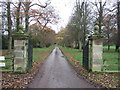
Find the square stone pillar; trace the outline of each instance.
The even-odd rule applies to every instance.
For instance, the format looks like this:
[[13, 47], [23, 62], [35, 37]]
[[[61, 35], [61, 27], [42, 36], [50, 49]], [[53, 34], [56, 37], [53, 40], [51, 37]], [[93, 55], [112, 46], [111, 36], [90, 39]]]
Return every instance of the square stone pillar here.
[[14, 72], [26, 72], [27, 68], [28, 58], [28, 36], [26, 35], [13, 35], [14, 41], [14, 57], [15, 55], [14, 60]]
[[90, 53], [90, 67], [92, 71], [101, 71], [102, 70], [103, 56], [103, 38], [98, 36], [93, 36], [91, 37], [90, 38], [91, 42]]

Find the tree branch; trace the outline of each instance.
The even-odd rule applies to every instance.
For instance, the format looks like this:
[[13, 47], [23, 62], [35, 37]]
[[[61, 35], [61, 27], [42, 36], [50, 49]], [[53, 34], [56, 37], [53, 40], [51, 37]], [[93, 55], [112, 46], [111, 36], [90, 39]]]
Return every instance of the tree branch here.
[[47, 2], [45, 6], [43, 6], [39, 4], [35, 3], [35, 4], [30, 5], [29, 8], [35, 5], [40, 6], [42, 8], [46, 8], [48, 4], [47, 5]]
[[15, 7], [16, 8], [18, 7], [12, 2], [10, 3], [13, 4]]

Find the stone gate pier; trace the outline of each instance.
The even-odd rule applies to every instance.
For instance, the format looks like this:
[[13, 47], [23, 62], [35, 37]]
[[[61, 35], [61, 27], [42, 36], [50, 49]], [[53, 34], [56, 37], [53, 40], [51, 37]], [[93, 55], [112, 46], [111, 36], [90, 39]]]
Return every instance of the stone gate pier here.
[[13, 34], [12, 37], [13, 35], [14, 43], [14, 57], [15, 55], [14, 60], [14, 72], [26, 72], [27, 70], [28, 56], [28, 35], [24, 34]]
[[91, 36], [90, 39], [91, 43], [90, 50], [90, 69], [93, 71], [101, 71], [102, 70], [103, 56], [103, 37], [101, 36]]

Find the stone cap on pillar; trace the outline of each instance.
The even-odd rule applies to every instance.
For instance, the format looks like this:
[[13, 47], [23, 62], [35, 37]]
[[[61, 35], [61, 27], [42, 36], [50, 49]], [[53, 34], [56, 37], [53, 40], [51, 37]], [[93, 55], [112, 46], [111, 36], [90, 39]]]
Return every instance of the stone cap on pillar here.
[[103, 39], [104, 37], [104, 35], [92, 35], [88, 37], [90, 39], [88, 40], [92, 40], [95, 39], [93, 40], [99, 39]]
[[14, 40], [25, 40], [29, 38], [29, 35], [21, 30], [17, 32], [14, 32], [12, 35], [12, 36]]

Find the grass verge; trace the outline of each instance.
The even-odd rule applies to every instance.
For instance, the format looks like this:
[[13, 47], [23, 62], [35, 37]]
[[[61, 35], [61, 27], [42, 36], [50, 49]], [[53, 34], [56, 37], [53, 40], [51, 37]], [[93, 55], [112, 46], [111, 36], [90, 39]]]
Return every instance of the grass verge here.
[[79, 61], [79, 62], [82, 66], [82, 52], [77, 49], [68, 48], [66, 47], [61, 47], [60, 45], [60, 48], [64, 48], [63, 49], [71, 54], [73, 58], [74, 58]]
[[103, 49], [103, 60], [105, 61], [104, 65], [105, 67], [104, 68], [106, 72], [120, 72], [120, 61], [119, 63], [120, 56], [119, 52], [115, 51], [115, 46], [110, 46], [110, 50], [109, 51], [107, 46], [104, 46]]
[[52, 46], [48, 48], [34, 48], [33, 51], [33, 62], [35, 62], [39, 60], [41, 57], [42, 59], [43, 54], [49, 51], [55, 47]]

